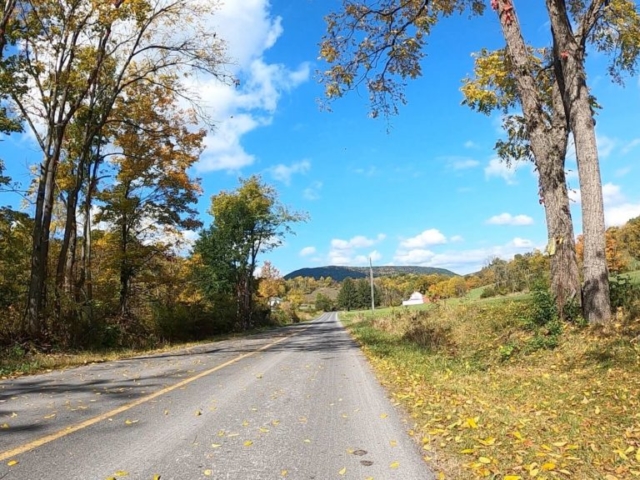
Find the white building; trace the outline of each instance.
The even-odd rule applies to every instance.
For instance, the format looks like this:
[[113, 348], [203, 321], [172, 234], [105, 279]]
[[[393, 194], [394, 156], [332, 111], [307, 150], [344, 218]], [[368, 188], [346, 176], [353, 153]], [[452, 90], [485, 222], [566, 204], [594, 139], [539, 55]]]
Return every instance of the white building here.
[[409, 299], [402, 302], [402, 306], [415, 305], [424, 304], [424, 298], [422, 294], [421, 293], [416, 291], [412, 293]]

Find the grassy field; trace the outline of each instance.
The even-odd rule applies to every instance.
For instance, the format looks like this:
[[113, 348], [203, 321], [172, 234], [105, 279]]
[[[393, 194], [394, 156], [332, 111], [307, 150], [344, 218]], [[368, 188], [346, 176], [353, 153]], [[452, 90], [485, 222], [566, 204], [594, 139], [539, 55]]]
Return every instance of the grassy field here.
[[619, 321], [615, 331], [605, 334], [601, 331], [557, 322], [536, 328], [530, 321], [533, 314], [531, 297], [519, 297], [481, 300], [473, 299], [409, 308], [384, 309], [371, 312], [341, 314], [341, 318], [361, 345], [382, 382], [414, 420], [412, 433], [423, 446], [425, 458], [442, 479], [464, 479], [489, 478], [498, 480], [551, 479], [591, 479], [618, 480], [640, 478], [640, 321]]

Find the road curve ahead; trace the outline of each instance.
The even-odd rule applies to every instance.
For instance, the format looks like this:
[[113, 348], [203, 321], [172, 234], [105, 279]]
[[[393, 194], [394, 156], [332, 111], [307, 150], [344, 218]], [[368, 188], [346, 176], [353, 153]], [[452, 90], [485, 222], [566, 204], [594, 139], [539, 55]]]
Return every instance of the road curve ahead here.
[[0, 382], [0, 480], [104, 480], [109, 478], [179, 480], [206, 479], [318, 479], [433, 480], [416, 444], [407, 436], [406, 427], [378, 384], [361, 353], [332, 312], [306, 324], [301, 324], [254, 336], [215, 343], [182, 351], [87, 366], [64, 371]]

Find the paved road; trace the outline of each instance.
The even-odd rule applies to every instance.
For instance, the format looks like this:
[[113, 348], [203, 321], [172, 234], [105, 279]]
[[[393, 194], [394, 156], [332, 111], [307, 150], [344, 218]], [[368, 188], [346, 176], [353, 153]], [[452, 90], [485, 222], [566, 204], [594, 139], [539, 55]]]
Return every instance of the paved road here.
[[422, 459], [417, 445], [408, 437], [404, 423], [375, 380], [363, 356], [338, 321], [336, 314], [325, 314], [314, 321], [239, 340], [224, 341], [183, 351], [82, 367], [65, 371], [0, 382], [0, 479], [5, 480], [103, 480], [109, 477], [148, 480], [159, 474], [161, 480], [178, 479], [372, 479], [433, 480]]

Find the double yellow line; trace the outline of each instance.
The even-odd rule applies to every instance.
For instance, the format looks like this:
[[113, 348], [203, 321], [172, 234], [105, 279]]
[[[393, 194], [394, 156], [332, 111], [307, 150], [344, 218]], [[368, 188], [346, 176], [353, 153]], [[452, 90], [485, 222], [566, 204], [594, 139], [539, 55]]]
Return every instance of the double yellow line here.
[[263, 346], [251, 352], [245, 353], [226, 362], [168, 387], [164, 388], [146, 396], [107, 412], [43, 437], [9, 450], [0, 453], [0, 462], [19, 455], [66, 436], [100, 422], [138, 406], [177, 389], [240, 361], [241, 360], [266, 350], [285, 340], [301, 333], [311, 327], [305, 327], [305, 328], [283, 337], [273, 342]]

